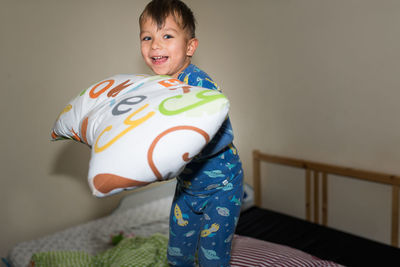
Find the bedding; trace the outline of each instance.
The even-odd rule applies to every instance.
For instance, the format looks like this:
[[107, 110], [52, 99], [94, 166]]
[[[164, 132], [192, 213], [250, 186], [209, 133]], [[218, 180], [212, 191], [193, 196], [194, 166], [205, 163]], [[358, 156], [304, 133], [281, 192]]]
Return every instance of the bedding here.
[[155, 233], [167, 235], [169, 227], [168, 221], [170, 208], [172, 200], [172, 196], [166, 196], [135, 207], [130, 209], [125, 209], [114, 213], [108, 216], [73, 227], [33, 240], [22, 242], [13, 247], [8, 255], [8, 259], [13, 267], [27, 267], [33, 254], [33, 253], [53, 251], [80, 251], [91, 255], [95, 255], [113, 247], [110, 241], [111, 236], [122, 232], [126, 234], [134, 234], [137, 236], [149, 236]]
[[69, 139], [84, 143], [91, 147], [91, 156], [88, 177], [88, 182], [93, 194], [98, 197], [105, 197], [126, 190], [146, 185], [153, 182], [170, 179], [177, 176], [183, 169], [185, 165], [191, 161], [213, 137], [227, 116], [229, 108], [229, 102], [223, 94], [216, 90], [212, 90], [199, 87], [190, 86], [168, 76], [126, 75], [116, 75], [99, 82], [88, 88], [67, 104], [58, 117], [51, 132], [52, 140]]
[[286, 246], [277, 244], [246, 236], [235, 235], [232, 245], [232, 250], [231, 267], [251, 267], [272, 266], [270, 267], [279, 266], [286, 266], [305, 267], [316, 266], [337, 267], [341, 265], [331, 261], [323, 260], [302, 251]]
[[[168, 240], [167, 236], [159, 234], [155, 234], [148, 237], [135, 237], [125, 238], [114, 247], [94, 256], [84, 252], [78, 251], [59, 251], [38, 253], [34, 254], [31, 260], [32, 267], [68, 267], [72, 266], [77, 267], [109, 267], [113, 266], [136, 267], [169, 267], [166, 256]], [[294, 266], [298, 267], [315, 266], [340, 267], [336, 263], [320, 259], [299, 250], [249, 237], [235, 235], [232, 244], [232, 257], [230, 262], [232, 267], [281, 266]]]
[[122, 239], [116, 246], [105, 251], [97, 255], [93, 255], [80, 251], [55, 251], [36, 253], [32, 256], [31, 263], [32, 267], [102, 267], [124, 266], [147, 267], [168, 267], [167, 260], [167, 247], [168, 239], [166, 235], [154, 234], [148, 237], [136, 236]]

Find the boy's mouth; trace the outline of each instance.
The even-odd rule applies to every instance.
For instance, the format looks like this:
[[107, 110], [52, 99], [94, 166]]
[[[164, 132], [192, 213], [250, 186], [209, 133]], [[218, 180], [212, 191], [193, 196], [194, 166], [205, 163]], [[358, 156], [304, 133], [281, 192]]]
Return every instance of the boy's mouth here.
[[168, 56], [158, 56], [154, 57], [151, 57], [152, 60], [154, 64], [160, 64], [166, 62], [168, 60]]

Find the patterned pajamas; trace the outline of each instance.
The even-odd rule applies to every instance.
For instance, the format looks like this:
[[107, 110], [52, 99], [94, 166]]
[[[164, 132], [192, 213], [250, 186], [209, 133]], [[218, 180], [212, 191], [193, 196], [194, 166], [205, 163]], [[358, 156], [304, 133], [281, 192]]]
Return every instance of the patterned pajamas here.
[[216, 266], [229, 266], [231, 243], [240, 212], [240, 200], [242, 196], [242, 176], [241, 174], [232, 181], [218, 190], [213, 190], [209, 195], [195, 195], [187, 194], [181, 186], [177, 187], [170, 218], [170, 241], [168, 249], [168, 256], [170, 263], [179, 266], [194, 266], [194, 256], [198, 247], [198, 258], [200, 266], [205, 266], [209, 267]]
[[[233, 135], [229, 118], [227, 118], [216, 135], [197, 157], [192, 160], [177, 179], [177, 186], [170, 214], [170, 233], [168, 249], [168, 260], [171, 265], [183, 267], [194, 266], [196, 252], [200, 266], [211, 267], [224, 267], [229, 266], [231, 244], [240, 212], [241, 201], [243, 192], [243, 174], [241, 162], [236, 150], [232, 143]], [[200, 70], [196, 66], [191, 65], [179, 75], [178, 79], [188, 84], [218, 90], [216, 85], [207, 74]]]

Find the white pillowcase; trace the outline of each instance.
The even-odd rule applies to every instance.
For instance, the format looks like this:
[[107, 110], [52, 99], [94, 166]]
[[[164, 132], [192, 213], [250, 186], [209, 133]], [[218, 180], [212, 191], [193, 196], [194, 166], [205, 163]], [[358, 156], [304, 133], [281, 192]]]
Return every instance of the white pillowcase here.
[[61, 113], [56, 121], [52, 130], [52, 140], [71, 139], [85, 143], [91, 147], [91, 158], [89, 168], [88, 181], [93, 194], [98, 197], [108, 196], [124, 190], [175, 177], [182, 171], [184, 167], [214, 136], [222, 124], [228, 113], [229, 107], [229, 102], [225, 96], [218, 91], [198, 87], [190, 86], [168, 76], [126, 75], [115, 75], [88, 88], [68, 104]]

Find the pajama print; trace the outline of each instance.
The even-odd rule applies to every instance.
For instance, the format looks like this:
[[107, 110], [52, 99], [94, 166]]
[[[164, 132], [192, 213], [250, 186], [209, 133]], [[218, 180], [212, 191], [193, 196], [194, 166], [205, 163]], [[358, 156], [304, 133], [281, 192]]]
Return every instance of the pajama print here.
[[[196, 251], [200, 266], [213, 267], [229, 266], [231, 244], [235, 229], [240, 213], [240, 209], [243, 190], [243, 173], [241, 163], [235, 147], [232, 142], [233, 134], [229, 118], [227, 118], [216, 135], [204, 149], [186, 167], [177, 179], [177, 185], [170, 216], [170, 235], [168, 249], [168, 260], [171, 265], [180, 266], [194, 266]], [[190, 85], [219, 90], [218, 86], [214, 83], [208, 75], [191, 63], [177, 78]]]

